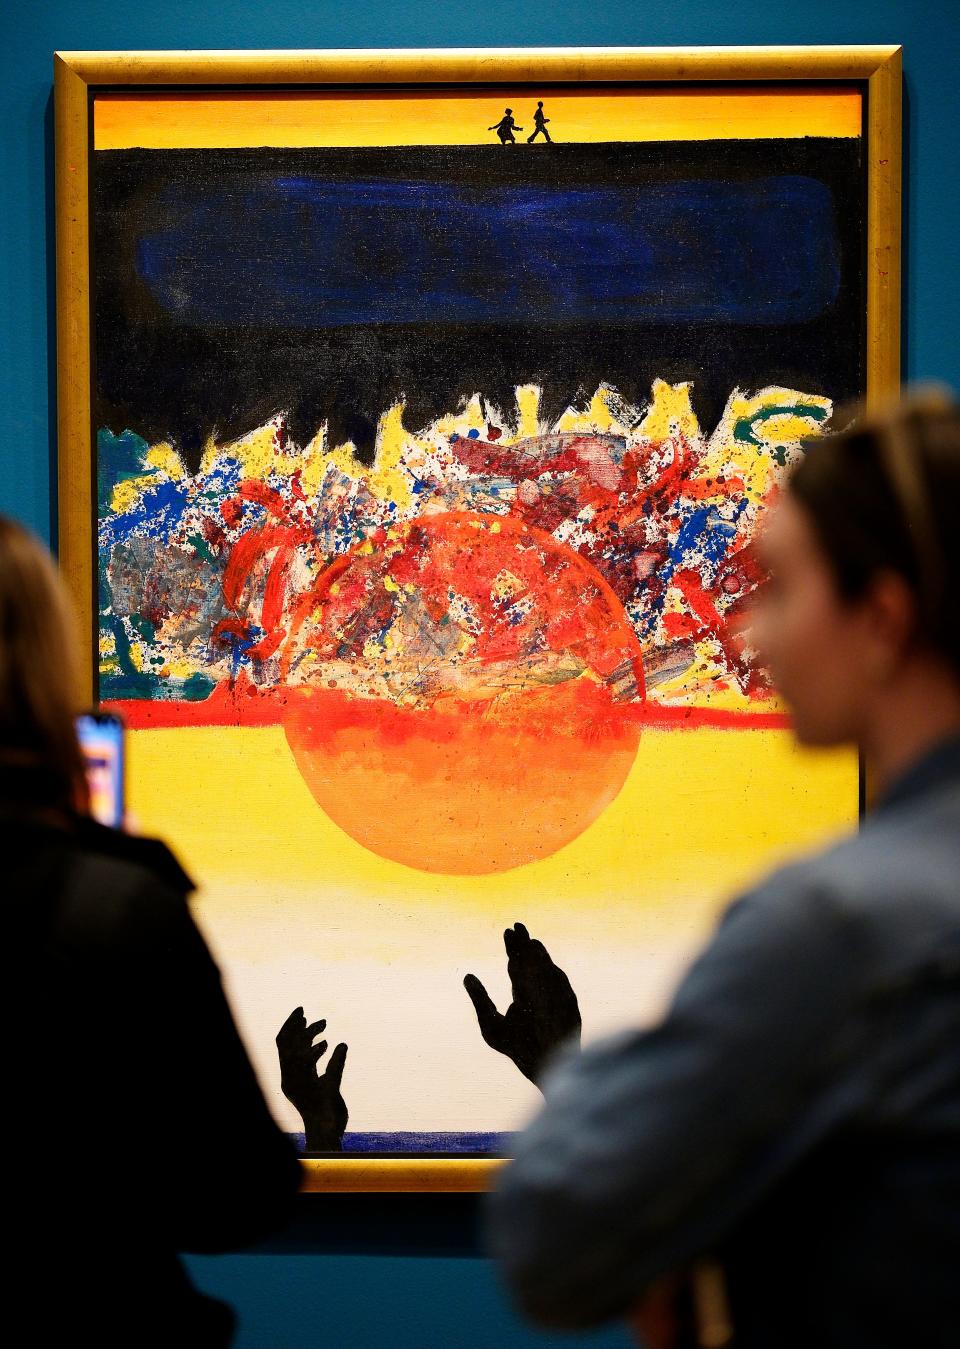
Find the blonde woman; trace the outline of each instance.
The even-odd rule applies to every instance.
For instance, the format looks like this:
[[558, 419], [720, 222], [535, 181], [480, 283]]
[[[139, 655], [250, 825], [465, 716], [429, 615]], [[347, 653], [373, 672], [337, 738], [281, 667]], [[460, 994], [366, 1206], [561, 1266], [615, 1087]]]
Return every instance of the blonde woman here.
[[20, 990], [8, 1013], [7, 1110], [13, 1121], [7, 1180], [19, 1272], [9, 1283], [25, 1344], [92, 1343], [101, 1347], [226, 1346], [232, 1338], [233, 1313], [192, 1289], [176, 1251], [222, 1251], [254, 1241], [283, 1220], [299, 1182], [299, 1162], [266, 1107], [222, 992], [217, 970], [186, 908], [191, 883], [164, 845], [102, 827], [89, 819], [83, 761], [74, 728], [73, 677], [77, 659], [68, 607], [51, 558], [36, 540], [17, 524], [0, 516], [0, 833], [8, 958]]

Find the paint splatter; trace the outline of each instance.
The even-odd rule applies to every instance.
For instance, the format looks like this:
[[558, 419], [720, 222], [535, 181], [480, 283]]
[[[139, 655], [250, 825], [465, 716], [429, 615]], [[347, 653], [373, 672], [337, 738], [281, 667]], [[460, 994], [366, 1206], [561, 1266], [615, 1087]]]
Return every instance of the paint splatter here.
[[[109, 699], [191, 700], [201, 721], [204, 702], [218, 690], [242, 688], [281, 698], [290, 687], [343, 681], [346, 667], [358, 694], [409, 703], [460, 688], [472, 661], [490, 676], [489, 654], [543, 682], [575, 664], [575, 641], [555, 650], [550, 640], [531, 658], [533, 634], [544, 632], [529, 569], [545, 568], [544, 557], [471, 576], [448, 546], [428, 585], [396, 572], [409, 564], [410, 522], [466, 513], [526, 526], [562, 544], [564, 557], [583, 559], [618, 600], [637, 640], [649, 698], [661, 704], [751, 708], [769, 699], [768, 682], [738, 638], [737, 623], [761, 576], [752, 550], [757, 527], [802, 439], [823, 429], [832, 410], [828, 399], [778, 387], [731, 395], [719, 425], [706, 437], [690, 407], [690, 386], [656, 382], [649, 406], [633, 408], [606, 384], [570, 408], [549, 428], [540, 423], [537, 387], [520, 386], [510, 416], [477, 394], [424, 429], [408, 430], [400, 403], [383, 413], [373, 467], [360, 465], [350, 444], [328, 447], [323, 429], [303, 448], [291, 441], [282, 415], [229, 445], [208, 442], [198, 471], [190, 475], [170, 445], [147, 446], [132, 432], [100, 432], [100, 488], [101, 696]], [[579, 608], [564, 591], [570, 580], [558, 567], [539, 583], [572, 623]], [[641, 681], [627, 679], [617, 697], [637, 697]], [[475, 625], [472, 655], [462, 648]]]

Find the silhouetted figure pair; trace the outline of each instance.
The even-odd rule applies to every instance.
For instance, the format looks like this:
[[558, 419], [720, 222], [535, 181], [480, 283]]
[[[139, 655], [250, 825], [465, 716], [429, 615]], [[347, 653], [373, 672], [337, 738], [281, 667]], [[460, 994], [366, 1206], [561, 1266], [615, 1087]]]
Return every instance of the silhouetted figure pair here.
[[[514, 132], [521, 132], [525, 129], [514, 122], [511, 108], [507, 107], [503, 118], [496, 124], [490, 126], [487, 130], [496, 131], [500, 140], [501, 144], [516, 144]], [[545, 126], [551, 120], [545, 116], [543, 109], [543, 100], [539, 102], [533, 116], [535, 125], [533, 132], [527, 138], [527, 144], [532, 143], [538, 135], [542, 135], [547, 143], [551, 143], [551, 137]]]

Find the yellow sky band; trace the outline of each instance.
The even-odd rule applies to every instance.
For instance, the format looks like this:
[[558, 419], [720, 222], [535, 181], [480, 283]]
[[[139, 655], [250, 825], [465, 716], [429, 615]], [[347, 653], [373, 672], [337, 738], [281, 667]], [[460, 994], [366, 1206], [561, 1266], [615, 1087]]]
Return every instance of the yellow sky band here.
[[840, 830], [856, 825], [858, 764], [854, 753], [802, 751], [788, 730], [643, 730], [634, 767], [617, 799], [579, 837], [553, 855], [525, 866], [485, 876], [452, 876], [417, 871], [374, 854], [341, 831], [315, 803], [296, 766], [281, 727], [258, 728], [206, 727], [134, 731], [129, 734], [130, 805], [140, 829], [169, 838], [199, 881], [225, 881], [227, 895], [245, 878], [269, 879], [277, 891], [321, 886], [329, 902], [334, 895], [373, 895], [399, 904], [438, 905], [445, 911], [488, 906], [502, 894], [535, 906], [539, 895], [579, 916], [584, 904], [616, 914], [622, 902], [656, 904], [673, 901], [680, 890], [729, 895], [786, 856], [814, 847]]
[[558, 142], [748, 139], [816, 136], [853, 138], [861, 135], [862, 101], [859, 92], [844, 87], [684, 88], [671, 89], [587, 87], [555, 91], [528, 86], [419, 91], [389, 89], [359, 92], [112, 93], [97, 96], [94, 105], [94, 149], [397, 146], [410, 145], [497, 144], [496, 134], [488, 130], [510, 105], [523, 138], [534, 130], [533, 114], [538, 98], [543, 99], [551, 133]]

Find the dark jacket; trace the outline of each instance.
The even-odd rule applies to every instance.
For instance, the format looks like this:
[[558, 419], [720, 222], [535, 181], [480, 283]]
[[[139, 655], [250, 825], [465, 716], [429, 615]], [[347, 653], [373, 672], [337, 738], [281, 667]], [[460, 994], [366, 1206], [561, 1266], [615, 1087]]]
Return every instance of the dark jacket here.
[[819, 856], [781, 871], [730, 908], [713, 939], [679, 987], [666, 1018], [654, 1029], [622, 1035], [566, 1060], [545, 1083], [546, 1107], [523, 1136], [489, 1208], [492, 1244], [521, 1303], [538, 1320], [560, 1326], [586, 1326], [624, 1313], [657, 1277], [707, 1252], [719, 1255], [727, 1276], [738, 1345], [745, 1349], [956, 1349], [960, 1324], [960, 740], [942, 746], [902, 780], [856, 836]]
[[[175, 1251], [228, 1251], [257, 1240], [285, 1219], [299, 1183], [299, 1164], [289, 1143], [271, 1118], [221, 989], [219, 974], [185, 904], [191, 883], [167, 849], [155, 841], [134, 839], [86, 822], [66, 829], [0, 813], [8, 970], [19, 975], [21, 990], [8, 1011], [7, 1111], [14, 1127], [8, 1159], [14, 1218], [11, 1236], [25, 1268], [11, 1282], [25, 1322], [24, 1343], [159, 1346], [221, 1346], [232, 1339], [232, 1312], [193, 1290]], [[43, 1295], [25, 1292], [39, 1278]]]

